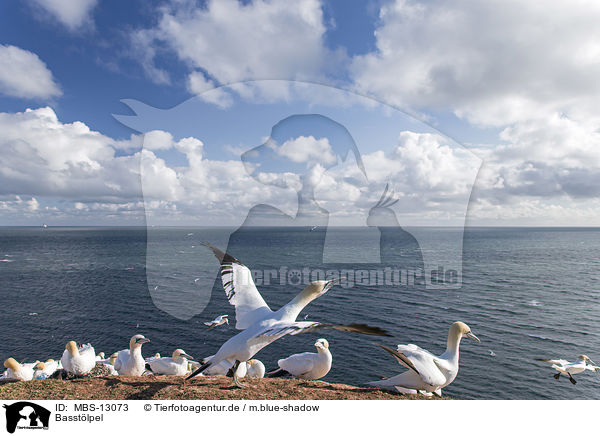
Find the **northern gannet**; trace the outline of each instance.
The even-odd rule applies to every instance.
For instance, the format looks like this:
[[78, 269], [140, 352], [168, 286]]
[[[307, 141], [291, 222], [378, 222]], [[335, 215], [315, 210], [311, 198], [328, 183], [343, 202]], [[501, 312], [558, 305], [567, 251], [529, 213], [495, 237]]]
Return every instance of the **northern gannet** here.
[[[559, 379], [561, 374], [569, 377], [572, 384], [576, 384], [576, 380], [571, 376], [580, 373], [586, 370], [597, 372], [600, 367], [594, 366], [595, 364], [587, 355], [580, 355], [576, 361], [572, 362], [568, 362], [567, 360], [559, 359], [555, 360], [545, 359], [533, 359], [535, 360], [550, 363], [552, 368], [558, 371], [553, 377], [557, 380]], [[591, 363], [591, 366], [587, 363]]]
[[61, 360], [62, 368], [69, 373], [77, 375], [82, 375], [87, 373], [96, 366], [96, 357], [94, 349], [89, 343], [78, 348], [76, 341], [71, 341], [66, 344]]
[[167, 375], [182, 376], [188, 374], [188, 359], [193, 360], [193, 357], [185, 353], [185, 351], [181, 349], [176, 349], [173, 353], [172, 357], [166, 357], [154, 359], [147, 362], [146, 367], [150, 369], [154, 374], [161, 375]]
[[466, 336], [480, 342], [464, 322], [456, 322], [451, 325], [448, 335], [446, 351], [441, 356], [436, 356], [414, 344], [398, 345], [397, 350], [381, 345], [382, 348], [394, 356], [400, 364], [408, 368], [409, 370], [388, 379], [370, 382], [367, 384], [389, 389], [395, 389], [402, 392], [406, 389], [413, 389], [417, 392], [422, 391], [434, 393], [441, 396], [441, 389], [453, 382], [457, 375], [459, 368], [459, 345], [462, 337]]
[[5, 377], [7, 379], [24, 381], [33, 380], [34, 370], [32, 366], [26, 366], [19, 363], [13, 358], [9, 358], [4, 361], [4, 367], [6, 368]]
[[316, 341], [314, 345], [317, 349], [317, 353], [307, 352], [292, 355], [284, 359], [278, 360], [279, 369], [268, 373], [273, 377], [284, 375], [291, 375], [298, 378], [312, 380], [319, 379], [323, 377], [330, 371], [332, 363], [332, 356], [329, 350], [329, 342], [325, 339], [321, 338]]
[[332, 329], [374, 335], [389, 336], [384, 330], [362, 324], [338, 325], [307, 321], [297, 322], [296, 318], [300, 313], [310, 302], [324, 294], [341, 280], [337, 279], [327, 281], [323, 280], [312, 282], [297, 296], [277, 311], [272, 311], [259, 293], [253, 281], [251, 271], [238, 260], [208, 243], [203, 244], [211, 249], [221, 264], [220, 271], [223, 286], [230, 304], [235, 306], [236, 316], [236, 328], [242, 331], [225, 342], [211, 359], [207, 360], [204, 364], [188, 377], [188, 379], [225, 360], [230, 360], [234, 362], [233, 375], [235, 386], [244, 387], [239, 383], [236, 371], [241, 363], [247, 361], [263, 348], [278, 339], [288, 334], [293, 335], [325, 329]]
[[107, 359], [103, 359], [96, 362], [98, 363], [107, 367], [108, 367], [109, 371], [110, 371], [110, 375], [118, 375], [118, 373], [114, 367], [118, 354], [119, 353], [115, 352]]
[[45, 362], [38, 362], [34, 367], [34, 379], [45, 379], [49, 377], [56, 372], [59, 368], [59, 362], [57, 362], [52, 359], [49, 359]]
[[104, 352], [100, 352], [96, 357], [96, 361], [101, 361], [105, 359], [105, 354]]
[[228, 319], [228, 315], [220, 315], [213, 320], [208, 322], [204, 322], [205, 325], [209, 326], [209, 330], [223, 324], [227, 324], [229, 323]]
[[265, 374], [265, 366], [260, 360], [256, 359], [251, 359], [246, 362], [247, 366], [247, 372], [246, 376], [249, 378], [263, 378]]
[[[231, 373], [234, 365], [236, 362], [230, 359], [226, 359], [204, 370], [201, 374], [205, 376], [225, 376]], [[237, 378], [244, 378], [247, 373], [247, 365], [239, 365], [237, 371], [236, 369]], [[201, 360], [200, 363], [203, 364], [214, 358], [214, 354], [213, 356], [209, 356]]]
[[119, 351], [114, 366], [119, 375], [134, 376], [141, 376], [145, 370], [145, 359], [142, 357], [141, 348], [144, 343], [150, 342], [151, 341], [140, 334], [136, 334], [130, 340], [129, 349]]

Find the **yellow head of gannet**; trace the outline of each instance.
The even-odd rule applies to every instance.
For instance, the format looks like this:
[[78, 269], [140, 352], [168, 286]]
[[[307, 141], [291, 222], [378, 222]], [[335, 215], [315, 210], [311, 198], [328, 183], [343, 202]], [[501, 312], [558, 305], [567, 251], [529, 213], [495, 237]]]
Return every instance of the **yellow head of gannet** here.
[[306, 305], [315, 299], [323, 295], [335, 285], [340, 283], [344, 279], [327, 280], [320, 280], [311, 282], [305, 289], [292, 300], [291, 304], [296, 303], [300, 303]]
[[118, 355], [118, 352], [116, 352], [112, 354], [109, 359], [109, 363], [114, 366], [116, 360]]
[[155, 353], [154, 357], [158, 359], [158, 358], [162, 358], [161, 357], [160, 353]]
[[329, 344], [327, 340], [323, 338], [321, 338], [317, 340], [314, 345], [317, 349], [319, 351], [324, 350], [322, 351], [328, 350], [329, 346]]
[[4, 367], [5, 367], [14, 371], [17, 371], [21, 366], [13, 357], [6, 359], [3, 363]]
[[32, 368], [35, 370], [42, 370], [42, 372], [45, 368], [45, 363], [43, 362], [39, 362]]
[[97, 356], [99, 359], [104, 360], [105, 358], [105, 354], [104, 352], [100, 352]]
[[449, 331], [449, 341], [452, 336], [452, 338], [459, 339], [465, 336], [470, 338], [478, 342], [481, 342], [471, 331], [470, 327], [462, 322], [458, 321], [453, 323]]
[[76, 342], [74, 341], [70, 341], [66, 344], [65, 348], [69, 353], [71, 356], [75, 356], [79, 355], [79, 349]]
[[578, 355], [578, 359], [582, 361], [591, 363], [592, 365], [596, 365], [587, 355], [583, 355], [583, 354], [579, 356]]
[[194, 358], [186, 353], [183, 349], [176, 349], [173, 353], [172, 358], [173, 360], [177, 360], [179, 357], [183, 357], [188, 359], [193, 360]]

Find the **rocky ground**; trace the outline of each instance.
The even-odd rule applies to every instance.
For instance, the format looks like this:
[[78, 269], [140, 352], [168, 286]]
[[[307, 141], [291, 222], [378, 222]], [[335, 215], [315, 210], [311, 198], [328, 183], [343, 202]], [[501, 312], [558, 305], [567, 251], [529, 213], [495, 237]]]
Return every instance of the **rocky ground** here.
[[369, 388], [360, 388], [343, 384], [333, 384], [320, 381], [310, 381], [295, 379], [260, 379], [242, 380], [246, 386], [243, 390], [232, 386], [232, 378], [222, 377], [201, 377], [184, 382], [184, 377], [151, 376], [140, 377], [105, 376], [67, 380], [41, 380], [25, 382], [0, 382], [0, 399], [10, 400], [25, 399], [37, 399], [60, 400], [70, 399], [93, 400], [121, 400], [125, 399], [138, 400], [304, 400], [383, 400], [430, 399], [421, 395], [412, 395], [404, 396], [396, 393]]

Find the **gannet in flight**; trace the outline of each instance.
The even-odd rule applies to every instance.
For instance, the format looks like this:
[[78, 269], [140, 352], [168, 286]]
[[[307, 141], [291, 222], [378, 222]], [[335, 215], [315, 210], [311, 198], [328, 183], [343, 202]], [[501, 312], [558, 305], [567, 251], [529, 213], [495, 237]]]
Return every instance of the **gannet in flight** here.
[[265, 366], [260, 360], [256, 359], [251, 359], [246, 362], [247, 366], [247, 372], [246, 376], [249, 378], [263, 378], [265, 374]]
[[325, 329], [332, 329], [374, 335], [389, 336], [384, 330], [362, 324], [338, 325], [307, 321], [297, 322], [296, 318], [300, 313], [310, 302], [324, 294], [336, 284], [340, 282], [339, 279], [327, 281], [323, 280], [310, 283], [304, 290], [288, 303], [275, 312], [271, 310], [258, 291], [253, 281], [251, 271], [237, 259], [209, 244], [205, 243], [213, 252], [221, 264], [220, 270], [223, 286], [230, 304], [235, 306], [236, 316], [236, 328], [242, 331], [225, 342], [213, 357], [206, 361], [203, 365], [190, 375], [188, 379], [225, 360], [234, 360], [233, 376], [235, 385], [239, 387], [243, 387], [239, 381], [236, 372], [241, 362], [246, 362], [263, 348], [278, 339], [288, 334], [293, 335]]
[[[561, 374], [569, 377], [572, 384], [576, 384], [576, 380], [571, 376], [580, 373], [586, 370], [590, 370], [596, 372], [600, 369], [587, 355], [580, 355], [576, 361], [572, 362], [568, 362], [567, 360], [559, 359], [555, 360], [545, 359], [533, 359], [535, 360], [550, 363], [552, 368], [558, 371], [553, 377], [557, 380], [559, 379]], [[591, 363], [591, 366], [587, 363]]]
[[205, 325], [209, 326], [209, 330], [223, 324], [227, 324], [229, 323], [228, 319], [228, 315], [220, 315], [213, 320], [208, 322], [204, 322]]
[[95, 367], [96, 361], [96, 357], [94, 349], [89, 343], [78, 348], [76, 341], [71, 341], [66, 344], [61, 360], [62, 367], [69, 373], [77, 375], [82, 375], [86, 374]]
[[20, 364], [13, 358], [9, 358], [4, 361], [4, 367], [7, 368], [5, 374], [4, 374], [6, 379], [25, 381], [31, 380], [33, 379], [34, 371], [33, 366]]
[[136, 376], [141, 376], [145, 370], [145, 359], [142, 357], [141, 348], [144, 343], [150, 342], [151, 341], [140, 334], [136, 334], [130, 340], [129, 349], [119, 351], [114, 366], [119, 375]]
[[332, 356], [329, 350], [329, 342], [325, 339], [321, 338], [316, 341], [314, 345], [317, 349], [317, 353], [307, 352], [292, 355], [284, 359], [278, 360], [279, 369], [269, 373], [273, 377], [285, 375], [291, 375], [298, 378], [310, 380], [316, 380], [322, 378], [330, 371], [332, 363]]
[[194, 358], [187, 354], [181, 349], [176, 349], [173, 353], [172, 357], [165, 357], [152, 359], [147, 362], [146, 367], [155, 374], [160, 375], [167, 375], [182, 376], [188, 374], [188, 359], [193, 360]]
[[459, 345], [462, 337], [466, 336], [480, 342], [464, 322], [456, 322], [451, 325], [448, 335], [446, 351], [441, 356], [436, 356], [414, 344], [398, 345], [397, 350], [381, 345], [382, 348], [394, 356], [400, 364], [408, 368], [409, 370], [388, 379], [370, 382], [367, 384], [389, 389], [395, 389], [403, 393], [408, 389], [433, 393], [441, 396], [441, 389], [453, 382], [457, 375], [459, 368]]

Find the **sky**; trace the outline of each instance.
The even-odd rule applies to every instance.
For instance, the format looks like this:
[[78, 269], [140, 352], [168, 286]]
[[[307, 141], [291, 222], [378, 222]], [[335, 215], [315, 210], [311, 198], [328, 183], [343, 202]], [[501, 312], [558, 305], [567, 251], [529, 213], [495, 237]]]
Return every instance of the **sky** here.
[[294, 218], [300, 209], [314, 213], [327, 210], [332, 224], [365, 226], [384, 194], [397, 201], [391, 207], [401, 225], [600, 226], [600, 114], [597, 108], [600, 95], [600, 3], [593, 1], [378, 0], [374, 1], [277, 0], [223, 1], [10, 0], [0, 3], [0, 225], [238, 225], [251, 216], [257, 204], [269, 205]]

